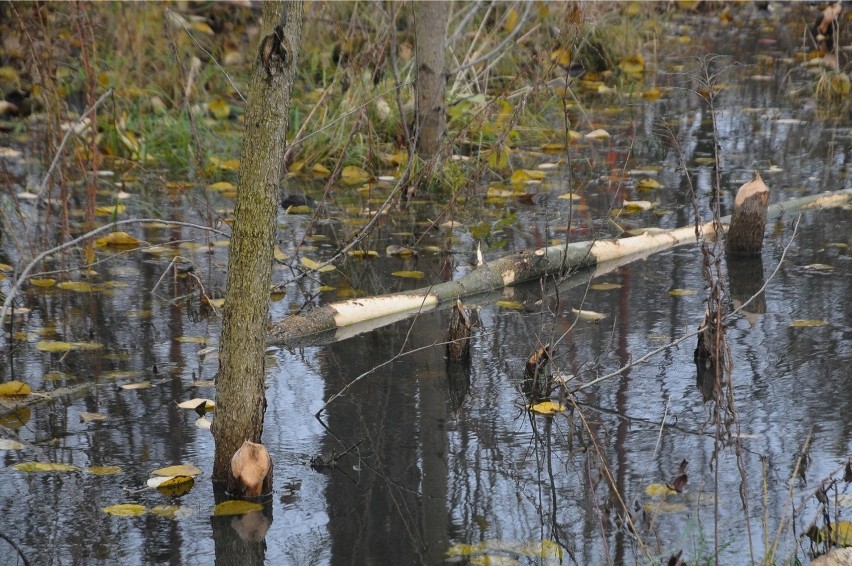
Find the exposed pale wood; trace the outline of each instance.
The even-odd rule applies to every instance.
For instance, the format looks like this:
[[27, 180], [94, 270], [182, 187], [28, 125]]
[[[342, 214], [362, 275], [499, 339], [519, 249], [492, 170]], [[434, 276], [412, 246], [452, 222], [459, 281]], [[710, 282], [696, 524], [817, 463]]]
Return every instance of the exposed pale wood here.
[[[298, 315], [291, 316], [272, 325], [268, 338], [270, 343], [281, 344], [301, 342], [306, 336], [384, 317], [387, 323], [400, 319], [399, 315], [430, 310], [443, 302], [475, 294], [484, 293], [551, 274], [557, 274], [596, 266], [601, 262], [617, 261], [647, 255], [655, 251], [695, 242], [695, 228], [690, 226], [658, 234], [649, 234], [609, 241], [581, 242], [518, 252], [484, 264], [457, 281], [450, 281], [412, 291], [338, 302]], [[778, 216], [804, 208], [835, 207], [849, 202], [852, 190], [846, 190], [803, 197], [770, 206], [767, 211], [770, 216]], [[709, 239], [715, 236], [712, 222], [701, 226], [701, 234]], [[722, 223], [727, 225], [732, 219], [724, 216]]]

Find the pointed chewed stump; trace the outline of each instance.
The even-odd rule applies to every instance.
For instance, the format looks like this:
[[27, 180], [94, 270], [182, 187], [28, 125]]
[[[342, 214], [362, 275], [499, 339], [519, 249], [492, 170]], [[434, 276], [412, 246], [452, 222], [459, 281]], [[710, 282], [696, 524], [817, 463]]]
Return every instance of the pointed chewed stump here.
[[229, 477], [227, 488], [228, 492], [242, 497], [255, 497], [270, 493], [272, 489], [272, 473], [273, 465], [268, 451], [264, 445], [246, 440], [240, 448], [236, 451], [231, 460], [231, 473]]
[[447, 351], [449, 360], [461, 362], [467, 362], [470, 357], [470, 340], [473, 324], [463, 304], [457, 299], [452, 311], [451, 319], [448, 336]]
[[726, 242], [726, 250], [728, 254], [735, 255], [759, 254], [762, 249], [769, 197], [769, 190], [762, 180], [759, 172], [755, 171], [753, 179], [740, 187], [735, 198], [734, 208]]

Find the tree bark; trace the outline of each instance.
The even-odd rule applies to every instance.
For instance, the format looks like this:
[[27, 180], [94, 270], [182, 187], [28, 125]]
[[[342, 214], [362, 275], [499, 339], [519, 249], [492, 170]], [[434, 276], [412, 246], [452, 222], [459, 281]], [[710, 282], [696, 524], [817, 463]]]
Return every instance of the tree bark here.
[[416, 79], [415, 83], [416, 97], [417, 151], [421, 158], [430, 159], [439, 153], [443, 144], [446, 127], [446, 114], [445, 91], [447, 78], [445, 60], [446, 28], [448, 17], [449, 1], [414, 1]]
[[231, 458], [246, 440], [260, 443], [265, 409], [264, 364], [265, 341], [268, 322], [269, 298], [279, 190], [282, 177], [282, 158], [285, 149], [291, 91], [296, 69], [296, 57], [300, 42], [303, 6], [301, 0], [290, 2], [266, 2], [263, 7], [261, 40], [253, 67], [245, 123], [245, 135], [242, 146], [239, 191], [235, 205], [223, 317], [219, 373], [217, 379], [216, 411], [212, 430], [215, 442], [213, 481], [225, 481], [228, 476]]
[[[604, 262], [630, 261], [657, 251], [696, 242], [694, 225], [656, 234], [648, 234], [620, 239], [579, 242], [519, 252], [485, 263], [459, 280], [445, 282], [411, 291], [345, 301], [324, 305], [302, 315], [291, 316], [274, 324], [270, 330], [268, 341], [273, 344], [301, 344], [310, 335], [368, 321], [376, 321], [376, 326], [400, 320], [397, 315], [431, 310], [443, 302], [466, 296], [482, 293], [536, 279], [546, 275], [597, 266]], [[770, 217], [805, 209], [842, 206], [849, 202], [852, 189], [799, 198], [770, 206], [767, 211]], [[704, 237], [711, 238], [715, 236], [713, 222], [701, 226]], [[720, 219], [724, 225], [730, 223], [731, 216]]]
[[769, 190], [762, 180], [759, 172], [755, 171], [753, 180], [741, 186], [736, 195], [731, 222], [726, 241], [726, 250], [729, 255], [746, 254], [759, 254], [762, 250], [769, 197]]

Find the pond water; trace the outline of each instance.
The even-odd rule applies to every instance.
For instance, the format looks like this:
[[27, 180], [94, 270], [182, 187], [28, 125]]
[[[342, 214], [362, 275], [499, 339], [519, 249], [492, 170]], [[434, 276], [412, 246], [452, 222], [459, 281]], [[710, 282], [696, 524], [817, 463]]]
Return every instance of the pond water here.
[[[613, 283], [606, 289], [587, 289], [589, 272], [566, 281], [529, 284], [467, 299], [481, 324], [474, 332], [469, 368], [448, 364], [444, 353], [449, 311], [432, 311], [328, 344], [268, 350], [265, 442], [275, 462], [274, 498], [261, 514], [213, 517], [212, 437], [178, 401], [212, 396], [220, 318], [200, 305], [195, 275], [211, 298], [223, 295], [227, 247], [186, 227], [147, 225], [129, 230], [147, 243], [170, 243], [196, 267], [192, 276], [167, 273], [172, 257], [133, 251], [109, 258], [97, 267], [95, 294], [28, 286], [14, 346], [3, 340], [2, 380], [19, 379], [57, 399], [2, 416], [3, 435], [25, 444], [22, 450], [3, 450], [0, 472], [0, 564], [22, 564], [11, 539], [32, 564], [433, 564], [446, 562], [549, 564], [653, 563], [683, 549], [685, 559], [711, 559], [717, 535], [723, 564], [748, 563], [750, 534], [756, 559], [764, 558], [781, 525], [776, 558], [807, 560], [810, 540], [800, 536], [820, 515], [812, 492], [852, 456], [850, 212], [848, 208], [805, 213], [784, 260], [770, 280], [793, 233], [795, 217], [771, 218], [763, 258], [728, 267], [731, 304], [740, 304], [768, 281], [758, 302], [728, 322], [745, 487], [741, 487], [735, 448], [728, 442], [714, 459], [713, 414], [697, 383], [691, 339], [576, 395], [574, 409], [554, 417], [534, 416], [524, 410], [523, 376], [526, 359], [542, 343], [554, 344], [553, 369], [574, 385], [592, 381], [695, 329], [703, 317], [706, 293], [698, 247], [686, 246], [601, 272], [591, 283]], [[619, 229], [684, 226], [694, 221], [688, 186], [668, 131], [674, 133], [706, 218], [712, 181], [712, 124], [706, 107], [695, 94], [674, 88], [657, 101], [635, 99], [591, 102], [585, 112], [613, 137], [571, 146], [572, 164], [550, 175], [531, 201], [474, 197], [455, 209], [456, 228], [426, 228], [446, 207], [446, 198], [425, 196], [387, 217], [364, 246], [382, 252], [389, 244], [442, 247], [451, 238], [453, 254], [423, 252], [412, 258], [347, 259], [336, 272], [290, 284], [272, 304], [273, 321], [303, 307], [344, 297], [414, 288], [466, 274], [476, 262], [475, 222], [488, 226], [482, 245], [486, 260], [567, 237], [574, 241], [617, 235]], [[717, 98], [723, 177], [722, 215], [730, 213], [736, 189], [758, 168], [772, 191], [771, 202], [851, 186], [852, 128], [846, 113], [827, 121], [814, 101], [789, 94], [814, 80], [794, 58], [797, 26], [782, 27], [772, 16], [758, 16], [723, 30], [712, 16], [692, 16], [674, 24], [695, 43], [686, 50], [664, 49], [647, 81], [663, 86], [689, 86], [689, 76], [670, 72], [678, 64], [695, 73], [696, 61], [684, 55], [706, 50], [732, 56], [715, 62], [727, 87]], [[359, 224], [351, 212], [388, 193], [379, 186], [375, 194], [350, 196], [340, 187], [299, 251], [317, 261], [330, 256]], [[216, 209], [232, 205], [218, 196], [140, 189], [140, 211], [156, 207], [164, 219], [195, 221], [203, 197]], [[176, 499], [143, 487], [152, 470], [178, 463], [192, 464], [204, 471], [190, 492]], [[281, 251], [293, 258], [311, 217], [281, 214]], [[687, 459], [689, 480], [684, 492], [663, 497], [648, 494], [649, 485], [671, 482]], [[607, 210], [625, 200], [659, 200], [655, 210], [608, 220]], [[101, 349], [51, 353], [35, 348], [42, 339], [102, 344]], [[68, 463], [82, 471], [24, 473], [12, 465], [27, 461]], [[149, 510], [142, 517], [115, 517], [101, 509], [118, 503], [139, 503]], [[664, 188], [641, 194], [631, 170], [651, 169]], [[576, 321], [570, 308], [581, 306], [608, 315], [598, 322]], [[7, 232], [0, 248], [0, 262], [17, 262], [16, 244]], [[849, 483], [836, 487], [845, 500], [832, 520], [850, 520]], [[327, 399], [367, 371], [358, 383], [314, 418]], [[790, 479], [805, 444], [810, 462], [804, 474]], [[337, 459], [334, 469], [314, 470], [309, 463], [316, 456]], [[390, 275], [397, 270], [422, 270], [425, 279], [409, 280]], [[118, 465], [120, 473], [97, 476], [86, 468]], [[530, 153], [529, 163], [555, 162], [561, 156]], [[275, 281], [292, 281], [292, 270], [279, 264]], [[623, 524], [623, 504], [634, 514], [635, 531]], [[293, 187], [321, 198], [321, 184]], [[820, 326], [791, 327], [794, 320], [824, 320]], [[556, 198], [571, 189], [583, 197], [578, 202]], [[84, 413], [108, 415], [106, 420], [81, 422]], [[119, 386], [145, 381], [151, 387], [125, 390]], [[519, 308], [497, 307], [497, 300], [521, 303]], [[641, 505], [654, 522], [642, 521]]]

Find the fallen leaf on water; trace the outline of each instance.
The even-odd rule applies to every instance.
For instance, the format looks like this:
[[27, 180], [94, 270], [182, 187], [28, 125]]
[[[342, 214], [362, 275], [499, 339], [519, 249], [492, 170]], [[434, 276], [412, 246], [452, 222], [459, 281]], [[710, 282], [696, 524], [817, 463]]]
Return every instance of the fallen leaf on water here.
[[24, 446], [22, 443], [9, 439], [4, 438], [0, 438], [0, 450], [20, 450], [24, 448]]
[[689, 289], [678, 288], [674, 289], [668, 290], [668, 294], [673, 297], [691, 296], [697, 293], [695, 290]]
[[0, 384], [0, 396], [12, 396], [27, 395], [33, 392], [28, 384], [27, 384], [17, 380], [13, 380], [8, 382]]
[[349, 256], [354, 257], [360, 259], [364, 259], [372, 257], [378, 257], [378, 252], [374, 250], [350, 250], [348, 253]]
[[178, 475], [176, 476], [155, 477], [147, 480], [146, 485], [157, 490], [170, 497], [179, 497], [188, 493], [194, 484], [194, 477], [186, 475]]
[[201, 336], [183, 336], [176, 338], [176, 341], [183, 343], [207, 344], [208, 340], [207, 337]]
[[555, 403], [551, 401], [545, 401], [533, 405], [529, 407], [529, 410], [539, 414], [547, 415], [551, 415], [559, 413], [565, 411], [566, 407], [558, 403]]
[[212, 307], [216, 308], [220, 308], [224, 306], [225, 300], [224, 298], [217, 298], [215, 299], [207, 299], [207, 304]]
[[416, 279], [421, 279], [425, 277], [424, 272], [415, 270], [403, 270], [399, 271], [395, 271], [390, 275], [401, 278]]
[[196, 427], [203, 429], [210, 430], [212, 425], [212, 421], [205, 417], [200, 417], [195, 421]]
[[255, 511], [259, 511], [263, 509], [263, 505], [253, 502], [242, 500], [228, 500], [218, 504], [214, 507], [213, 514], [215, 516], [240, 515]]
[[311, 259], [306, 257], [302, 257], [299, 262], [305, 267], [310, 270], [314, 270], [323, 273], [333, 271], [336, 269], [334, 265], [326, 265], [321, 267], [321, 264]]
[[151, 508], [150, 511], [151, 513], [160, 517], [171, 519], [175, 519], [180, 511], [182, 506], [176, 505], [158, 505]]
[[23, 462], [12, 466], [17, 470], [25, 472], [69, 472], [80, 471], [79, 467], [73, 465], [61, 463], [39, 462], [29, 461], [31, 462]]
[[596, 129], [585, 135], [586, 138], [593, 139], [602, 139], [609, 138], [610, 134], [606, 130], [600, 129]]
[[83, 293], [89, 293], [94, 291], [95, 289], [90, 283], [82, 281], [66, 281], [58, 284], [57, 287], [64, 290], [68, 290]]
[[231, 183], [227, 181], [219, 181], [208, 186], [209, 189], [219, 191], [236, 191], [236, 186]]
[[101, 216], [111, 215], [116, 214], [122, 214], [126, 211], [126, 206], [122, 204], [114, 204], [116, 205], [103, 206], [99, 206], [95, 208], [95, 214]]
[[28, 280], [30, 284], [36, 287], [46, 288], [55, 286], [58, 282], [54, 279], [50, 278], [32, 278]]
[[520, 302], [514, 301], [504, 300], [500, 300], [495, 303], [497, 307], [516, 310], [520, 310], [524, 308], [524, 304]]
[[637, 74], [643, 72], [645, 68], [645, 60], [641, 53], [638, 53], [621, 59], [619, 66], [625, 73], [632, 74]]
[[557, 197], [558, 199], [573, 200], [579, 200], [583, 197], [575, 193], [572, 193], [568, 192], [570, 193], [565, 193], [560, 195]]
[[826, 264], [818, 263], [813, 263], [815, 264], [810, 264], [803, 267], [803, 269], [815, 271], [824, 272], [833, 271], [834, 267], [830, 265]]
[[343, 183], [349, 185], [354, 185], [363, 183], [370, 179], [370, 174], [361, 168], [359, 167], [350, 165], [343, 168], [340, 178]]
[[136, 246], [140, 244], [140, 241], [126, 232], [120, 231], [114, 231], [103, 237], [95, 240], [95, 247], [114, 246]]
[[626, 210], [639, 211], [643, 211], [650, 210], [653, 205], [650, 201], [643, 200], [635, 201], [623, 200], [623, 206]]
[[665, 484], [653, 483], [647, 486], [645, 490], [646, 495], [650, 497], [659, 497], [667, 495], [673, 495], [677, 493], [676, 491]]
[[86, 412], [80, 412], [80, 420], [85, 423], [93, 421], [103, 421], [107, 419], [107, 415], [102, 414], [98, 413]]
[[128, 384], [124, 384], [119, 387], [125, 390], [137, 390], [149, 388], [151, 387], [151, 383], [148, 381], [144, 381], [136, 383]]
[[519, 169], [514, 172], [511, 177], [510, 182], [514, 184], [521, 184], [530, 181], [539, 181], [545, 179], [546, 175], [542, 170], [531, 170]]
[[91, 467], [85, 468], [85, 472], [95, 475], [114, 475], [118, 474], [123, 473], [123, 469], [118, 466], [93, 466]]
[[186, 464], [182, 464], [180, 465], [175, 465], [162, 468], [152, 471], [151, 474], [157, 476], [181, 476], [179, 475], [195, 477], [201, 474], [201, 470], [194, 465]]
[[147, 512], [147, 508], [144, 505], [128, 503], [118, 504], [102, 508], [105, 513], [115, 516], [122, 517], [137, 517], [142, 516]]
[[215, 409], [215, 403], [213, 400], [206, 398], [193, 398], [193, 399], [182, 402], [178, 404], [178, 408], [196, 410], [198, 406], [202, 403], [204, 403], [204, 409], [207, 411], [211, 411]]
[[818, 327], [827, 325], [829, 323], [825, 320], [811, 319], [810, 320], [802, 319], [792, 320], [788, 326], [796, 328], [813, 327]]
[[620, 284], [604, 282], [605, 283], [597, 283], [590, 286], [590, 289], [599, 291], [603, 291], [617, 289], [621, 287]]
[[640, 180], [637, 184], [637, 189], [641, 191], [648, 191], [663, 188], [663, 185], [655, 179], [651, 178], [646, 178]]
[[572, 307], [571, 312], [576, 315], [577, 315], [579, 319], [590, 321], [597, 321], [601, 320], [608, 315], [598, 312], [589, 310], [578, 310]]

